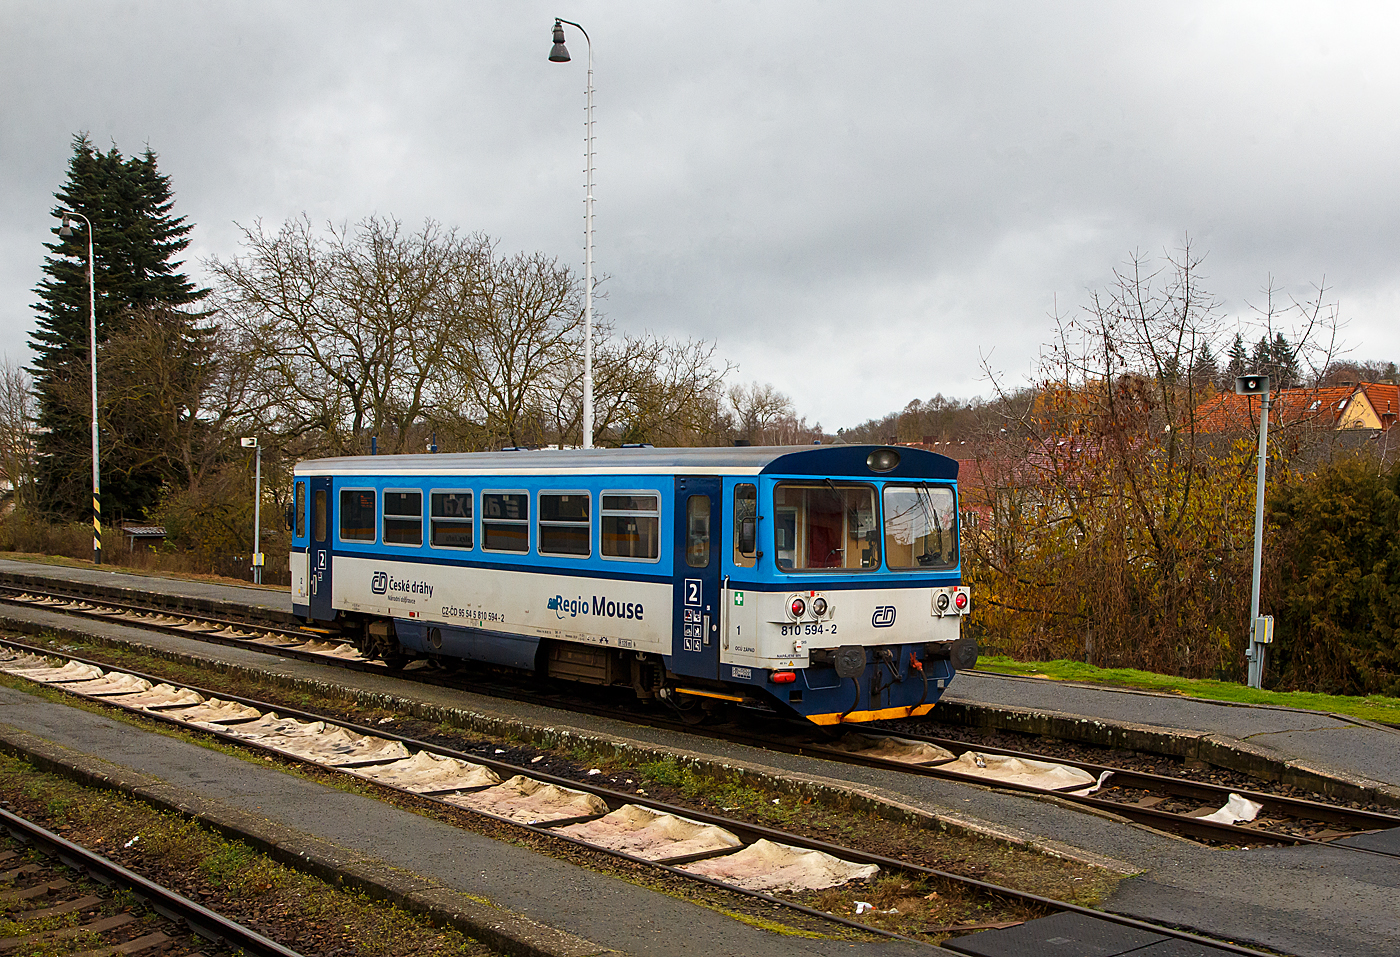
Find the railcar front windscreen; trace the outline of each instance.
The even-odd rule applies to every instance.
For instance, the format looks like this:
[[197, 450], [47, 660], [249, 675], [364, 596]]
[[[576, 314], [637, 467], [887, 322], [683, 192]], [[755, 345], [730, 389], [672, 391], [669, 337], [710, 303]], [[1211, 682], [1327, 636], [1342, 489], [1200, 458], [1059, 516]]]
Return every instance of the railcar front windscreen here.
[[880, 543], [877, 531], [875, 489], [867, 485], [840, 484], [827, 481], [819, 483], [780, 483], [774, 493], [776, 561], [780, 569], [793, 571], [825, 569], [857, 571], [878, 569], [880, 562]]
[[955, 497], [951, 487], [919, 485], [909, 486], [887, 485], [883, 490], [886, 563], [892, 569], [954, 568], [958, 561], [957, 515]]

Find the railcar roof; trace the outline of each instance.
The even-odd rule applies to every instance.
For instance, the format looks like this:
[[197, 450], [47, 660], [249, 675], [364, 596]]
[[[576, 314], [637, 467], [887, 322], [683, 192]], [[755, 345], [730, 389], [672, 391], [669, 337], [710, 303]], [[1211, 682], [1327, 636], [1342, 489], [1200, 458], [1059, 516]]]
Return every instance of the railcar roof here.
[[[554, 474], [705, 474], [736, 475], [776, 474], [955, 479], [958, 471], [957, 460], [924, 450], [900, 446], [854, 445], [823, 446], [718, 447], [696, 448], [613, 448], [359, 456], [308, 460], [297, 464], [296, 474], [375, 475], [462, 475], [483, 474], [537, 475]], [[876, 474], [865, 464], [870, 452], [882, 448], [892, 448], [899, 456], [899, 463], [892, 470]]]

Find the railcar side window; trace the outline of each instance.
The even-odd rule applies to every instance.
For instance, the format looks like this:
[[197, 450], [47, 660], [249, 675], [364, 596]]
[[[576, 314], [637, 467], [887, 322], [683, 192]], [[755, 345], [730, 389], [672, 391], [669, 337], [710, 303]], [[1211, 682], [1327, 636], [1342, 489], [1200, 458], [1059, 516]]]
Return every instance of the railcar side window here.
[[340, 539], [347, 541], [359, 541], [374, 542], [376, 538], [376, 492], [371, 489], [342, 489], [340, 495]]
[[326, 542], [328, 531], [328, 498], [326, 490], [317, 490], [313, 496], [313, 531], [315, 542]]
[[921, 485], [911, 486], [887, 486], [883, 489], [886, 562], [890, 569], [933, 569], [954, 567], [958, 560], [958, 541], [956, 504], [953, 489], [946, 487]]
[[586, 492], [541, 492], [539, 496], [538, 549], [541, 554], [551, 554], [584, 557], [591, 555], [590, 495]]
[[875, 492], [871, 486], [834, 483], [828, 480], [820, 483], [786, 483], [778, 485], [774, 497], [775, 560], [779, 568], [786, 571], [825, 569], [842, 570], [868, 570], [878, 568], [880, 563], [880, 542], [876, 519]]
[[422, 533], [422, 493], [418, 491], [392, 491], [386, 490], [383, 494], [383, 541], [387, 544], [414, 546], [421, 546], [423, 538]]
[[482, 516], [483, 546], [485, 550], [524, 553], [529, 551], [529, 496], [525, 493], [500, 493], [482, 492]]
[[299, 539], [306, 537], [307, 483], [299, 480], [295, 483], [294, 502], [294, 536]]
[[473, 493], [469, 490], [435, 492], [430, 493], [431, 525], [431, 546], [436, 547], [471, 549], [474, 543], [473, 522]]
[[687, 537], [686, 560], [689, 567], [702, 568], [707, 567], [710, 562], [710, 532], [711, 502], [708, 495], [691, 495], [687, 501]]
[[757, 494], [755, 485], [744, 483], [734, 486], [734, 501], [733, 560], [738, 567], [752, 567], [756, 566], [757, 550]]
[[606, 558], [634, 559], [653, 561], [659, 559], [659, 496], [654, 494], [636, 493], [604, 492], [601, 497], [601, 553]]

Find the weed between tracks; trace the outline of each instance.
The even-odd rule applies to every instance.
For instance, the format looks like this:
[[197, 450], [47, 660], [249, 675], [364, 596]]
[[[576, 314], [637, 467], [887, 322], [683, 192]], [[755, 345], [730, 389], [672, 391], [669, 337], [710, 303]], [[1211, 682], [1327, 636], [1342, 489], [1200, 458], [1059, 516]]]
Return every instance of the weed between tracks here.
[[[360, 706], [352, 697], [302, 691], [239, 674], [220, 674], [125, 649], [64, 644], [62, 649], [128, 668], [239, 695], [334, 716], [366, 726], [374, 726], [464, 752], [484, 755], [561, 777], [601, 784], [618, 791], [642, 794], [669, 803], [725, 815], [937, 869], [1081, 905], [1094, 905], [1109, 896], [1121, 876], [1100, 869], [982, 837], [892, 822], [865, 810], [835, 807], [806, 798], [754, 786], [737, 776], [715, 777], [673, 759], [634, 764], [575, 745], [550, 749], [501, 736], [490, 738], [450, 726]], [[819, 925], [746, 897], [716, 891], [647, 868], [386, 789], [344, 775], [279, 761], [287, 771], [342, 789], [360, 793], [698, 903], [757, 926], [800, 935], [843, 936], [829, 924]], [[1039, 913], [1023, 905], [984, 895], [952, 882], [891, 877], [794, 898], [807, 906], [906, 935], [937, 942], [961, 930], [1029, 919]], [[195, 735], [207, 745], [254, 762], [273, 760]], [[193, 737], [168, 726], [122, 715], [123, 720], [179, 737]], [[48, 691], [69, 704], [72, 698]]]
[[[21, 760], [0, 754], [0, 798], [18, 814], [307, 955], [372, 957], [485, 957], [498, 953], [452, 929], [438, 928], [402, 910], [335, 887], [281, 865], [239, 842], [223, 839], [201, 824], [106, 791], [91, 789], [33, 767]], [[60, 950], [33, 953], [33, 957], [82, 952], [95, 945], [78, 938], [49, 945]], [[0, 921], [0, 938], [35, 933], [32, 923]], [[102, 906], [114, 913], [129, 908], [133, 902], [119, 895]], [[80, 915], [65, 915], [53, 921], [78, 923]]]

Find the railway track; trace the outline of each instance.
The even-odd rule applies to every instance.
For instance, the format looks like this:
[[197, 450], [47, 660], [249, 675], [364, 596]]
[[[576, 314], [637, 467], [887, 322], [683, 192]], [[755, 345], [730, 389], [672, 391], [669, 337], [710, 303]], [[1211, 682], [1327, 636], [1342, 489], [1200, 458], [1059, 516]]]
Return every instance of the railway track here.
[[0, 809], [0, 920], [6, 936], [0, 936], [0, 954], [60, 952], [65, 945], [81, 947], [84, 954], [123, 955], [130, 957], [172, 957], [244, 954], [250, 957], [298, 957], [297, 953], [162, 886], [152, 882], [99, 855], [6, 810]]
[[[865, 727], [853, 734], [876, 742], [874, 747], [860, 748], [810, 732], [757, 734], [741, 727], [701, 727], [592, 703], [566, 702], [527, 689], [492, 687], [486, 691], [553, 707], [569, 707], [596, 715], [708, 736], [750, 746], [1047, 797], [1200, 841], [1227, 846], [1322, 844], [1370, 832], [1400, 828], [1400, 816], [1130, 769], [966, 743], [938, 736]], [[271, 654], [362, 671], [386, 672], [384, 664], [364, 659], [351, 646], [327, 640], [325, 632], [260, 623], [255, 615], [240, 618], [199, 614], [49, 589], [44, 591], [7, 586], [0, 593], [4, 601], [140, 627], [229, 646], [252, 647]], [[985, 774], [989, 756], [1033, 766], [1046, 763], [1077, 770], [1089, 776], [1063, 786], [1022, 783]], [[480, 693], [483, 689], [442, 673], [411, 673], [417, 679]], [[1336, 844], [1356, 852], [1400, 856], [1393, 851]], [[897, 757], [898, 743], [927, 745], [943, 754], [907, 748]], [[1231, 813], [1255, 817], [1237, 824]]]
[[[783, 890], [814, 890], [884, 873], [958, 886], [986, 897], [1015, 902], [1034, 912], [1115, 926], [1119, 930], [1178, 941], [1196, 948], [1192, 953], [1264, 957], [1259, 951], [1055, 900], [987, 882], [737, 819], [664, 803], [648, 797], [540, 772], [536, 769], [254, 699], [164, 682], [157, 676], [106, 670], [98, 663], [9, 640], [0, 641], [0, 671], [58, 688], [69, 694], [133, 712], [278, 757], [353, 775], [413, 797], [462, 809], [519, 828], [848, 927], [915, 943], [920, 941], [807, 906], [782, 894]], [[958, 951], [957, 939], [943, 944]]]

